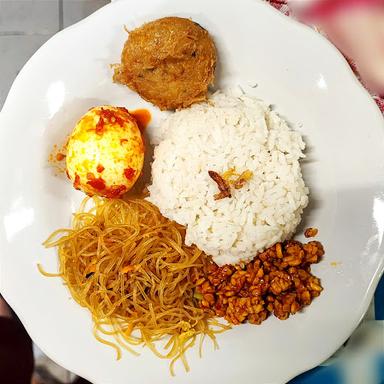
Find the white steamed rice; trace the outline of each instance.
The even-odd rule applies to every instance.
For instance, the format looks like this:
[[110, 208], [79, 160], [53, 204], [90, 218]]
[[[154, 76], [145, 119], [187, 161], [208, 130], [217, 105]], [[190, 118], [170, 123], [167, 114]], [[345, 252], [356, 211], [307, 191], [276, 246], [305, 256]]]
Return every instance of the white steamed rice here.
[[[162, 140], [155, 150], [149, 200], [156, 205], [164, 216], [186, 226], [186, 245], [194, 244], [211, 256], [218, 265], [250, 260], [259, 252], [276, 243], [291, 237], [300, 221], [302, 213], [308, 202], [308, 191], [302, 177], [299, 160], [304, 157], [303, 152], [305, 145], [299, 133], [289, 128], [286, 122], [282, 119], [265, 104], [257, 99], [244, 95], [236, 96], [230, 93], [216, 92], [208, 101], [174, 113], [167, 118], [160, 130], [163, 135]], [[237, 172], [248, 170], [253, 171], [253, 177], [240, 190], [232, 189], [232, 197], [214, 201], [214, 195], [219, 192], [217, 185], [208, 175], [209, 169], [222, 174], [231, 167], [235, 167]]]

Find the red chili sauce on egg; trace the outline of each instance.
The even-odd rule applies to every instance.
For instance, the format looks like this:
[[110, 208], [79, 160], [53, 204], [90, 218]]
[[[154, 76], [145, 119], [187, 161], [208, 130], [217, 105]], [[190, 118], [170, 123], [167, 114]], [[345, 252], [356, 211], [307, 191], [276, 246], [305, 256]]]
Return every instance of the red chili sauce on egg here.
[[100, 191], [104, 190], [106, 186], [105, 183], [105, 182], [101, 177], [97, 178], [95, 177], [93, 173], [91, 173], [91, 172], [87, 174], [87, 180], [88, 178], [87, 184], [88, 184], [96, 190]]
[[[124, 120], [119, 114], [112, 110], [101, 108], [99, 112], [98, 110], [99, 119], [96, 125], [95, 129], [97, 134], [102, 135], [104, 131], [105, 127], [105, 124], [115, 124], [115, 123], [121, 126], [122, 128], [124, 125]], [[124, 112], [128, 112], [125, 108], [121, 108]]]
[[[104, 130], [104, 123], [116, 123], [121, 126], [125, 125], [124, 124], [124, 120], [116, 112], [109, 110], [101, 108], [99, 112], [99, 120], [96, 126], [96, 133], [101, 135]], [[151, 116], [150, 112], [146, 109], [140, 109], [129, 111], [123, 107], [119, 107], [122, 111], [130, 114], [135, 120], [138, 126], [141, 131], [145, 129], [148, 125], [151, 120]]]
[[118, 185], [106, 189], [104, 192], [104, 196], [108, 198], [117, 198], [119, 197], [126, 192], [127, 188], [123, 185]]
[[124, 170], [124, 174], [126, 178], [130, 181], [134, 178], [136, 172], [135, 171], [133, 168], [129, 167]]

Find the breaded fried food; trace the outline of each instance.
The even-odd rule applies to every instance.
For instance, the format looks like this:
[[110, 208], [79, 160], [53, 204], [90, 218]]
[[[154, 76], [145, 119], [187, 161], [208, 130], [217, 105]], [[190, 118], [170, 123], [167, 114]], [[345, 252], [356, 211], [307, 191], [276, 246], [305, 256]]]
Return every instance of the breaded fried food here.
[[120, 65], [116, 66], [113, 78], [115, 82], [124, 84], [141, 95], [144, 99], [156, 105], [162, 110], [173, 110], [187, 107], [194, 103], [206, 100], [208, 86], [213, 83], [216, 60], [216, 51], [214, 43], [207, 31], [199, 25], [189, 19], [177, 17], [165, 17], [148, 23], [130, 32], [122, 52]]

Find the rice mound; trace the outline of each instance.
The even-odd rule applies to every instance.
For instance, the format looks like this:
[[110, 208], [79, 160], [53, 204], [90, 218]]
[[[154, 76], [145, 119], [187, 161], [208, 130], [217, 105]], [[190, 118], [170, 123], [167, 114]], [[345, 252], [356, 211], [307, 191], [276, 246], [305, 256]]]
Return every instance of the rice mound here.
[[[217, 92], [205, 103], [196, 104], [187, 109], [177, 111], [166, 119], [161, 127], [162, 139], [155, 149], [149, 200], [156, 205], [164, 216], [186, 226], [186, 245], [194, 244], [211, 256], [218, 265], [237, 263], [250, 260], [258, 253], [279, 241], [283, 241], [291, 237], [300, 221], [302, 213], [308, 202], [308, 190], [303, 181], [299, 160], [304, 157], [303, 152], [305, 145], [299, 133], [289, 128], [286, 122], [260, 100], [245, 95]], [[232, 197], [214, 201], [214, 196], [218, 191], [218, 186], [208, 175], [209, 169], [221, 174], [234, 166], [238, 173], [249, 169], [254, 175], [241, 189], [231, 189]]]

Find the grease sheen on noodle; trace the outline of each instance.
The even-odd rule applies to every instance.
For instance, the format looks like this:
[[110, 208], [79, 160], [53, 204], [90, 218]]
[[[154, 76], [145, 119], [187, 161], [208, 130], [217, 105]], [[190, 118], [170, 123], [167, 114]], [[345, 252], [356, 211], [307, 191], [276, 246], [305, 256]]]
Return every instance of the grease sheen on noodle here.
[[[58, 247], [60, 269], [59, 274], [64, 280], [75, 300], [81, 305], [89, 309], [93, 316], [95, 335], [98, 340], [115, 348], [119, 359], [121, 355], [121, 347], [137, 354], [134, 347], [143, 344], [150, 348], [157, 357], [171, 360], [170, 367], [172, 375], [174, 362], [181, 358], [186, 370], [190, 370], [185, 357], [185, 351], [194, 345], [197, 337], [200, 336], [200, 350], [205, 335], [209, 336], [216, 345], [215, 334], [229, 328], [212, 319], [200, 309], [194, 295], [196, 271], [203, 266], [206, 257], [197, 247], [187, 247], [184, 243], [185, 231], [183, 227], [163, 217], [155, 206], [143, 199], [113, 200], [86, 197], [74, 217], [71, 229], [58, 229], [43, 243], [47, 247]], [[110, 341], [109, 335], [114, 337], [114, 342]], [[159, 343], [166, 336], [166, 341]]]

